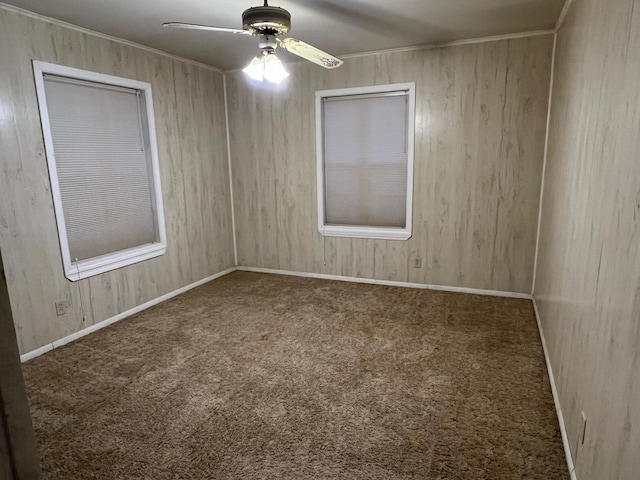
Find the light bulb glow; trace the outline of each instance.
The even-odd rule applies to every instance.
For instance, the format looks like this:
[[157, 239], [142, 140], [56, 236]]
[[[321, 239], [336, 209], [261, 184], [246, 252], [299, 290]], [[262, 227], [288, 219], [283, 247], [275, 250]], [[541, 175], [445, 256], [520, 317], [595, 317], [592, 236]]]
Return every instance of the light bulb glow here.
[[264, 65], [262, 55], [257, 55], [259, 56], [254, 57], [250, 63], [250, 64], [246, 66], [242, 71], [253, 80], [258, 81], [263, 81], [263, 75]]
[[278, 84], [283, 80], [289, 76], [289, 74], [285, 69], [282, 63], [275, 54], [267, 54], [264, 59], [264, 66], [263, 75], [266, 80], [272, 83]]
[[253, 59], [243, 70], [248, 77], [255, 81], [261, 82], [265, 80], [275, 84], [279, 84], [283, 80], [289, 76], [289, 74], [282, 63], [278, 58], [273, 51], [268, 52], [264, 51]]

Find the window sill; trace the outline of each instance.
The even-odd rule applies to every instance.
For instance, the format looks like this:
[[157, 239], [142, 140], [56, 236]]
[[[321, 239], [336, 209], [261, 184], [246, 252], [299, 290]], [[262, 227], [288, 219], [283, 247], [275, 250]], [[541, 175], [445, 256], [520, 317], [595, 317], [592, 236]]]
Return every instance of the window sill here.
[[166, 248], [166, 243], [152, 243], [124, 250], [118, 252], [80, 261], [65, 266], [65, 277], [72, 281], [76, 281], [130, 265], [165, 254]]
[[339, 237], [369, 239], [392, 240], [407, 240], [412, 236], [411, 231], [405, 228], [379, 227], [342, 226], [334, 225], [324, 225], [319, 228], [319, 232], [324, 236]]

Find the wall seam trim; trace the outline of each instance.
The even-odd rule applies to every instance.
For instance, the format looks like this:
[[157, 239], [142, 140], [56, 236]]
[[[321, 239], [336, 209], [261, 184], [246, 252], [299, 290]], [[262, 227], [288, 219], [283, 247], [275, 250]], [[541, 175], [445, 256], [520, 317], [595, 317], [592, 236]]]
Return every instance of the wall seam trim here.
[[238, 266], [236, 270], [251, 272], [294, 276], [359, 283], [410, 288], [473, 294], [479, 295], [526, 299], [532, 300], [532, 295], [525, 293], [490, 290], [428, 284], [413, 283], [398, 281], [373, 279], [367, 278], [342, 276], [309, 272], [302, 272], [265, 268]]
[[567, 465], [571, 480], [578, 480], [573, 459], [571, 452], [565, 423], [554, 377], [553, 371], [543, 330], [540, 316], [535, 297], [533, 295], [532, 300], [536, 320], [543, 349], [546, 364], [551, 388], [559, 424]]
[[229, 122], [228, 103], [227, 89], [226, 74], [223, 73], [223, 89], [225, 112], [226, 134], [228, 167], [231, 205], [231, 209], [232, 231], [234, 251], [234, 265], [238, 267], [238, 260], [237, 239], [235, 215], [233, 181], [231, 157], [230, 132]]
[[205, 69], [219, 73], [224, 73], [219, 68], [173, 54], [128, 40], [103, 33], [60, 20], [40, 14], [15, 6], [0, 2], [0, 9], [21, 15], [62, 27], [82, 33], [118, 43], [143, 50], [178, 61]]
[[571, 5], [572, 5], [573, 1], [574, 0], [566, 0], [560, 14], [558, 19], [554, 28], [554, 32], [557, 33], [562, 25]]
[[133, 315], [190, 290], [216, 279], [236, 271], [236, 267], [232, 267], [173, 291], [144, 303], [126, 311], [67, 336], [52, 342], [34, 350], [21, 355], [20, 359], [22, 363], [37, 357], [54, 349], [64, 345]]
[[554, 33], [553, 40], [552, 57], [550, 77], [548, 107], [545, 136], [542, 173], [540, 188], [540, 196], [538, 213], [536, 237], [532, 283], [531, 288], [531, 294], [534, 296], [537, 273], [537, 269], [539, 250], [540, 234], [541, 230], [542, 212], [544, 191], [549, 139], [552, 107], [553, 88], [555, 69], [557, 34]]

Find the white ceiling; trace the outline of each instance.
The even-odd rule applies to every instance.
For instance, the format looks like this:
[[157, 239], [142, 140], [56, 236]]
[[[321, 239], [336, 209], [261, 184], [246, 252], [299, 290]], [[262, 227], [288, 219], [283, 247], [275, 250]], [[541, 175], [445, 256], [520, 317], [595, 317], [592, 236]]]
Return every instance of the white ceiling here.
[[[273, 0], [271, 4], [288, 9], [292, 16], [291, 36], [301, 39], [335, 55], [358, 53], [391, 48], [554, 28], [565, 0]], [[241, 28], [241, 13], [248, 7], [262, 4], [262, 0], [8, 0], [4, 3], [100, 32], [125, 39], [223, 69], [237, 68], [246, 64], [257, 51], [257, 40], [252, 37], [201, 31], [191, 31], [163, 28], [161, 24], [167, 21], [198, 23], [235, 28]]]

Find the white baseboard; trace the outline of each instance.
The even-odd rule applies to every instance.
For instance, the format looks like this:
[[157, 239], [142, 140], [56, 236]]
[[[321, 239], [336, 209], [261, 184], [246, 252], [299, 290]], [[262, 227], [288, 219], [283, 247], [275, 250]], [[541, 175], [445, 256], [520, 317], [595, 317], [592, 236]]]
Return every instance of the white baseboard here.
[[21, 362], [23, 363], [50, 351], [87, 335], [158, 304], [180, 294], [235, 271], [237, 267], [232, 267], [186, 286], [156, 298], [152, 300], [93, 325], [32, 351], [25, 354], [21, 355]]
[[265, 268], [238, 266], [236, 270], [243, 271], [284, 275], [333, 280], [360, 283], [411, 288], [443, 291], [481, 295], [516, 298], [528, 299], [532, 299], [532, 295], [524, 293], [511, 292], [488, 290], [470, 288], [435, 285], [384, 280], [369, 279], [365, 278], [342, 276], [325, 274], [306, 272], [299, 272]]
[[540, 317], [535, 298], [532, 298], [535, 314], [545, 358], [553, 397], [560, 428], [563, 445], [571, 480], [577, 480], [577, 477], [571, 452], [567, 433], [561, 406], [559, 400], [555, 380], [541, 323]]
[[250, 267], [233, 267], [171, 292], [86, 328], [29, 352], [21, 355], [21, 362], [25, 362], [112, 324], [180, 294], [213, 280], [237, 270], [254, 272], [316, 278], [361, 283], [434, 290], [504, 297], [531, 299], [531, 294], [446, 286], [412, 283], [396, 281], [381, 280], [303, 272], [298, 272], [273, 269]]
[[44, 346], [29, 352], [20, 356], [21, 362], [23, 363], [27, 361], [42, 355], [50, 351], [54, 348], [53, 343], [51, 343]]

